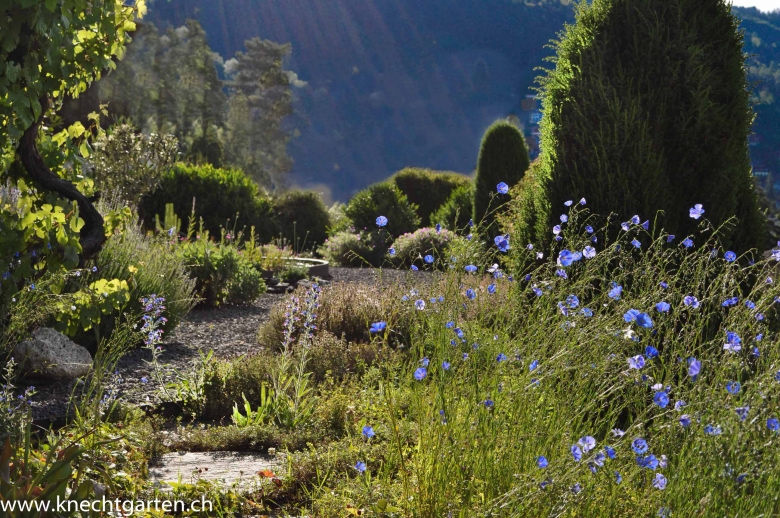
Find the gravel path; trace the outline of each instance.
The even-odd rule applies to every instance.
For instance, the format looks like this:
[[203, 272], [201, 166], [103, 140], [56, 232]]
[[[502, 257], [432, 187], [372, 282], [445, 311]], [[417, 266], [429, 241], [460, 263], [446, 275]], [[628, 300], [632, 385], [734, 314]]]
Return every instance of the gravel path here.
[[[284, 294], [265, 293], [253, 305], [241, 306], [223, 306], [216, 308], [197, 308], [190, 312], [175, 330], [165, 338], [160, 363], [164, 364], [163, 375], [167, 382], [175, 381], [177, 372], [188, 373], [200, 362], [201, 355], [213, 349], [214, 357], [228, 359], [257, 351], [259, 347], [255, 337], [260, 324], [267, 319], [272, 306], [283, 299]], [[157, 383], [143, 383], [142, 378], [153, 380], [153, 368], [147, 363], [151, 358], [151, 351], [139, 347], [121, 359], [111, 385], [123, 400], [139, 404], [156, 402]], [[65, 415], [67, 401], [74, 388], [74, 382], [68, 384], [58, 383], [37, 387], [37, 393], [33, 398], [33, 414], [36, 419], [44, 421], [59, 418]], [[409, 275], [428, 276], [425, 272], [412, 273], [408, 271], [331, 267], [331, 283], [343, 282], [354, 283], [389, 283], [401, 281]]]

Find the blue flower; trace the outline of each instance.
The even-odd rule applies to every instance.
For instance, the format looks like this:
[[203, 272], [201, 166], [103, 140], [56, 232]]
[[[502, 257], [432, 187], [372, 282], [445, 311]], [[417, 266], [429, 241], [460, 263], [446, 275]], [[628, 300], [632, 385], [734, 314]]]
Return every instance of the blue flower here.
[[725, 351], [726, 350], [733, 352], [739, 352], [741, 349], [741, 338], [735, 333], [727, 330], [727, 338], [726, 342], [723, 347]]
[[476, 293], [474, 289], [467, 289], [465, 293], [467, 298], [471, 299], [469, 300], [474, 300], [476, 297]]
[[638, 215], [634, 215], [630, 220], [632, 224], [636, 224], [635, 225], [640, 223], [640, 219]]
[[747, 300], [745, 301], [745, 305], [749, 310], [755, 309], [755, 303], [749, 300]]
[[676, 236], [672, 234], [671, 234], [667, 236], [667, 243], [671, 243], [675, 238]]
[[667, 479], [665, 476], [660, 473], [656, 473], [655, 477], [652, 484], [656, 489], [660, 490], [664, 490], [666, 487], [667, 483]]
[[559, 254], [557, 261], [558, 265], [565, 267], [567, 267], [577, 260], [572, 252], [568, 250], [561, 250]]
[[579, 446], [575, 444], [571, 446], [570, 451], [575, 461], [577, 462], [581, 461], [583, 453]]
[[537, 459], [537, 466], [542, 469], [546, 468], [547, 467], [549, 463], [546, 457], [540, 455]]
[[622, 480], [622, 477], [620, 473], [616, 471], [613, 473], [615, 474], [616, 484], [621, 484]]
[[490, 294], [494, 294], [496, 291], [496, 284], [492, 283], [487, 288], [488, 293]]
[[583, 308], [580, 312], [584, 317], [589, 318], [593, 316], [593, 312], [591, 309], [587, 308]]
[[613, 281], [611, 290], [608, 293], [609, 298], [613, 299], [614, 300], [620, 300], [623, 288], [615, 283]]
[[558, 235], [561, 233], [562, 229], [560, 225], [555, 225], [552, 230], [553, 234], [557, 236]]
[[677, 400], [674, 405], [674, 409], [675, 411], [679, 411], [682, 408], [688, 404], [683, 400]]
[[585, 228], [586, 232], [590, 234], [592, 234], [594, 231], [593, 227], [589, 225], [588, 224]]
[[669, 397], [665, 391], [659, 391], [654, 394], [653, 402], [661, 408], [666, 408], [669, 402]]
[[627, 231], [631, 228], [630, 227], [629, 222], [624, 222], [620, 224], [622, 225], [621, 226], [622, 230]]
[[606, 446], [604, 450], [607, 456], [611, 459], [615, 459], [616, 457], [616, 451], [610, 446]]
[[704, 214], [705, 210], [703, 209], [701, 204], [696, 204], [693, 208], [689, 209], [689, 213], [690, 217], [697, 220]]
[[623, 316], [625, 322], [628, 323], [635, 321], [637, 316], [639, 315], [639, 311], [635, 309], [629, 309]]
[[589, 259], [595, 257], [597, 252], [596, 253], [596, 249], [590, 246], [586, 246], [583, 250], [582, 254], [585, 258]]
[[421, 299], [420, 299], [415, 302], [415, 307], [419, 310], [424, 310], [425, 308], [425, 302]]
[[649, 230], [649, 220], [646, 220], [646, 221], [642, 223], [642, 227], [646, 230]]
[[418, 271], [418, 267], [416, 265], [412, 265], [410, 269], [413, 271]]
[[583, 452], [587, 452], [595, 448], [596, 444], [595, 438], [591, 436], [584, 436], [579, 439], [577, 444], [581, 447]]
[[657, 304], [656, 305], [656, 310], [659, 312], [668, 312], [670, 308], [670, 304], [664, 301], [662, 301]]
[[579, 300], [577, 296], [572, 294], [566, 297], [566, 303], [571, 309], [576, 308], [579, 304]]
[[741, 388], [741, 384], [737, 381], [729, 381], [726, 385], [726, 389], [729, 394], [734, 395], [738, 394], [740, 392]]
[[690, 238], [686, 238], [682, 243], [685, 248], [689, 248], [693, 246], [693, 242]]
[[419, 381], [420, 381], [426, 378], [427, 374], [427, 369], [424, 367], [420, 367], [415, 370], [414, 374], [414, 378]]
[[683, 428], [687, 428], [689, 427], [691, 423], [690, 416], [686, 414], [682, 414], [678, 420], [680, 424]]
[[541, 297], [543, 294], [542, 290], [535, 286], [531, 288], [533, 289], [532, 290], [537, 297]]
[[499, 353], [496, 359], [497, 363], [498, 361], [499, 363], [507, 360], [507, 356], [503, 353]]
[[449, 321], [445, 324], [445, 328], [450, 329], [455, 327], [455, 325], [454, 321]]
[[572, 493], [576, 495], [577, 494], [582, 490], [580, 483], [576, 483], [572, 486], [571, 491]]
[[566, 214], [562, 214], [559, 219], [560, 219], [561, 222], [564, 223], [568, 222], [568, 217]]
[[561, 269], [557, 269], [555, 274], [564, 279], [568, 279], [568, 276], [565, 270]]
[[425, 263], [430, 264], [432, 264], [434, 261], [434, 257], [431, 255], [426, 255], [424, 258]]
[[568, 200], [563, 204], [567, 207], [568, 207], [572, 206], [573, 202], [573, 200]]
[[709, 424], [704, 427], [704, 433], [708, 435], [716, 436], [721, 434], [722, 430], [720, 426], [714, 426], [710, 424]]
[[629, 367], [637, 370], [642, 369], [645, 365], [645, 359], [643, 355], [638, 355], [628, 359]]
[[428, 366], [430, 362], [429, 358], [425, 357], [423, 357], [420, 361], [421, 365], [424, 367], [428, 367]]
[[442, 369], [446, 371], [450, 369], [451, 365], [449, 362], [445, 361], [442, 364]]
[[376, 322], [371, 324], [370, 331], [370, 333], [379, 333], [385, 330], [386, 326], [386, 322], [382, 321], [378, 322]]
[[141, 377], [140, 380], [141, 382], [145, 384], [148, 383], [149, 379], [145, 377]]
[[768, 430], [776, 432], [780, 431], [780, 421], [776, 418], [768, 418], [766, 423]]
[[661, 281], [659, 284], [659, 286], [663, 289], [667, 289], [668, 287], [668, 283], [664, 281]]
[[396, 250], [392, 247], [388, 250], [389, 255], [394, 256], [396, 254]]
[[636, 248], [640, 248], [641, 246], [641, 242], [639, 242], [635, 237], [631, 242], [632, 245]]
[[473, 219], [470, 219], [468, 223], [469, 228], [470, 227], [473, 227], [474, 225]]
[[464, 267], [465, 271], [469, 273], [473, 273], [477, 271], [477, 267], [475, 265], [471, 265], [471, 264]]
[[483, 402], [484, 406], [488, 409], [492, 409], [494, 407], [494, 403], [492, 400], [488, 398]]
[[383, 227], [387, 225], [388, 221], [388, 219], [384, 216], [380, 216], [376, 218], [376, 225], [379, 227]]
[[641, 467], [653, 470], [658, 469], [659, 461], [653, 454], [644, 457], [637, 456], [636, 461], [637, 459], [637, 464]]
[[735, 252], [731, 251], [727, 251], [724, 257], [727, 262], [731, 262], [735, 261], [737, 257]]
[[538, 360], [533, 360], [529, 366], [529, 371], [532, 372], [538, 368], [539, 362]]
[[658, 357], [659, 353], [659, 352], [655, 347], [651, 346], [646, 346], [645, 351], [645, 355], [649, 357], [649, 358], [653, 358]]
[[365, 462], [361, 461], [357, 461], [356, 465], [354, 467], [359, 473], [363, 474], [366, 470], [366, 466]]
[[586, 205], [586, 200], [583, 196], [579, 202], [582, 206]]
[[375, 432], [371, 426], [365, 425], [362, 429], [362, 435], [365, 437], [369, 439], [375, 436]]
[[650, 316], [646, 313], [642, 312], [636, 315], [635, 321], [638, 325], [643, 328], [652, 328], [654, 324]]
[[729, 307], [738, 304], [739, 300], [737, 296], [726, 299], [722, 304], [723, 307]]
[[508, 185], [504, 182], [500, 182], [497, 186], [497, 192], [500, 194], [507, 194], [509, 189]]
[[633, 451], [638, 455], [643, 454], [648, 451], [648, 445], [646, 441], [642, 438], [635, 438], [631, 443]]
[[494, 238], [494, 242], [497, 247], [500, 251], [505, 253], [511, 248], [509, 243], [509, 239], [507, 235], [503, 236], [497, 236]]
[[749, 407], [736, 407], [735, 410], [737, 414], [740, 419], [740, 421], [745, 421], [748, 415], [749, 411]]
[[690, 377], [692, 377], [694, 382], [700, 373], [701, 369], [701, 362], [695, 358], [690, 358], [688, 361], [688, 373]]
[[695, 309], [700, 307], [700, 301], [694, 296], [687, 295], [689, 296], [685, 296], [683, 301], [686, 306], [690, 306]]

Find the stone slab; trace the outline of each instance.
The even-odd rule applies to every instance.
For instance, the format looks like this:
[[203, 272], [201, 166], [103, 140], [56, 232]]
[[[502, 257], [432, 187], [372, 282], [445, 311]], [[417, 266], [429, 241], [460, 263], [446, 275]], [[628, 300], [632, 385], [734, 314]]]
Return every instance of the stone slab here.
[[150, 463], [149, 470], [150, 478], [164, 488], [179, 481], [192, 484], [202, 480], [219, 483], [225, 486], [249, 490], [271, 479], [271, 473], [279, 475], [278, 470], [283, 469], [283, 460], [278, 456], [270, 456], [265, 454], [221, 451], [215, 452], [183, 452], [166, 454]]

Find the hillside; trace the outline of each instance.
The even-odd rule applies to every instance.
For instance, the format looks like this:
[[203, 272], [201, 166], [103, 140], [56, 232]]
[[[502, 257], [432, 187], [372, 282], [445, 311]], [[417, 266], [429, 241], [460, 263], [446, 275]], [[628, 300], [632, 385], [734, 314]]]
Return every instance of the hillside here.
[[[292, 54], [286, 67], [298, 74], [294, 86], [296, 116], [292, 122], [301, 134], [288, 147], [295, 162], [291, 183], [331, 192], [334, 199], [345, 199], [359, 189], [405, 166], [420, 166], [471, 173], [476, 163], [479, 139], [487, 126], [496, 118], [517, 115], [533, 148], [534, 121], [539, 117], [532, 103], [525, 100], [550, 49], [544, 47], [573, 16], [569, 0], [518, 1], [502, 0], [435, 0], [423, 3], [401, 0], [158, 0], [151, 4], [149, 19], [159, 27], [182, 25], [188, 18], [197, 19], [207, 32], [210, 46], [227, 60], [241, 49], [245, 40], [255, 36], [292, 45]], [[757, 54], [751, 59], [753, 79], [763, 81], [756, 87], [756, 97], [765, 103], [757, 106], [756, 135], [752, 148], [756, 170], [769, 171], [778, 169], [777, 143], [780, 139], [777, 108], [777, 43], [780, 39], [780, 15], [765, 15], [754, 9], [734, 9], [744, 19], [747, 52]]]

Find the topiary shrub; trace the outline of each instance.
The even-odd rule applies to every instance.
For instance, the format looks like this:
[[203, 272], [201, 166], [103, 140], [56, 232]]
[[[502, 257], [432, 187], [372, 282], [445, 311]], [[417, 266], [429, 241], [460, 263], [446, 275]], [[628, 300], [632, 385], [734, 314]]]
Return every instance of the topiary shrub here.
[[661, 211], [659, 222], [667, 231], [680, 235], [692, 234], [700, 223], [689, 217], [689, 208], [702, 203], [707, 218], [717, 227], [736, 214], [740, 222], [722, 235], [724, 245], [739, 251], [762, 245], [764, 226], [753, 186], [747, 139], [752, 121], [742, 35], [728, 3], [720, 0], [598, 0], [578, 4], [575, 24], [567, 27], [557, 49], [556, 67], [542, 79], [543, 113], [538, 207], [544, 211], [536, 221], [523, 222], [535, 241], [547, 240], [566, 200], [584, 197], [593, 213], [616, 213], [627, 220], [633, 213], [652, 220]]
[[454, 190], [444, 204], [431, 214], [429, 223], [433, 226], [440, 224], [453, 231], [466, 228], [469, 220], [473, 214], [473, 206], [474, 188], [471, 183], [461, 186]]
[[384, 216], [389, 220], [384, 229], [392, 235], [397, 236], [407, 232], [412, 232], [420, 226], [421, 220], [415, 211], [416, 207], [409, 202], [407, 198], [394, 184], [380, 183], [371, 186], [355, 195], [348, 203], [345, 212], [352, 222], [355, 228], [359, 230], [372, 230], [377, 228], [376, 221], [377, 217]]
[[500, 120], [491, 125], [486, 131], [482, 140], [478, 161], [474, 192], [473, 211], [473, 219], [488, 235], [493, 236], [498, 235], [498, 227], [495, 223], [496, 211], [509, 199], [506, 195], [497, 193], [497, 185], [503, 182], [510, 188], [521, 180], [529, 166], [530, 162], [524, 137], [518, 128], [504, 120]]
[[319, 193], [308, 191], [293, 190], [285, 193], [273, 200], [273, 217], [275, 226], [284, 239], [293, 246], [296, 251], [313, 249], [322, 244], [327, 237], [327, 230], [330, 225], [330, 215]]
[[408, 199], [413, 204], [417, 205], [416, 212], [422, 223], [429, 222], [432, 213], [445, 203], [453, 191], [461, 187], [470, 185], [471, 181], [467, 176], [452, 172], [439, 172], [428, 169], [414, 168], [404, 168], [389, 179]]
[[194, 198], [196, 217], [203, 218], [204, 228], [217, 237], [222, 226], [256, 227], [256, 237], [262, 242], [269, 242], [276, 233], [272, 218], [272, 207], [271, 202], [253, 181], [238, 169], [221, 169], [208, 165], [195, 165], [177, 164], [164, 174], [157, 189], [142, 198], [139, 208], [139, 212], [147, 228], [153, 228], [156, 214], [163, 218], [166, 203], [173, 203], [175, 213], [179, 215], [191, 214]]
[[377, 231], [367, 232], [358, 232], [352, 231], [345, 231], [339, 232], [326, 239], [324, 244], [319, 249], [320, 255], [332, 264], [338, 266], [381, 266], [387, 247], [382, 239], [388, 236]]
[[420, 228], [413, 233], [408, 233], [398, 237], [393, 244], [394, 254], [391, 259], [395, 265], [409, 267], [413, 265], [423, 267], [430, 263], [426, 263], [424, 258], [429, 255], [436, 261], [445, 257], [446, 250], [456, 235], [445, 228], [438, 231], [434, 228]]

